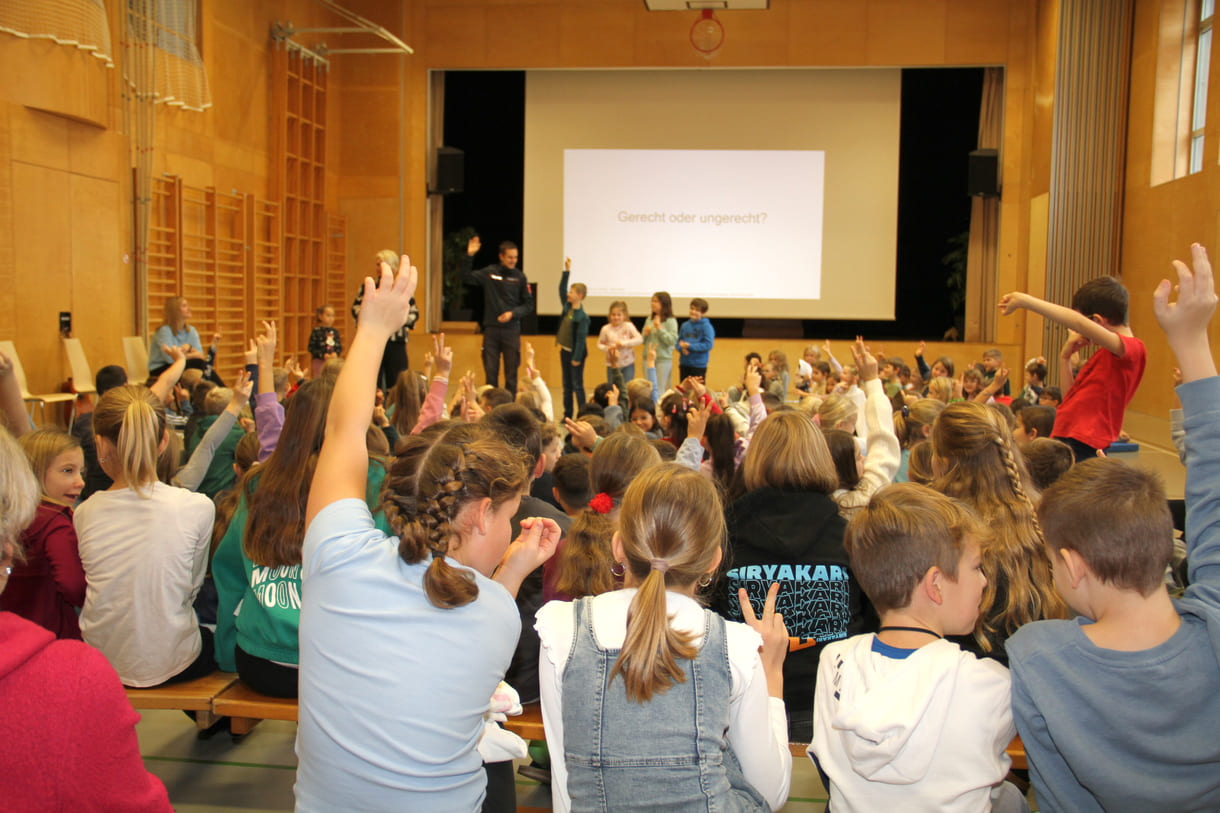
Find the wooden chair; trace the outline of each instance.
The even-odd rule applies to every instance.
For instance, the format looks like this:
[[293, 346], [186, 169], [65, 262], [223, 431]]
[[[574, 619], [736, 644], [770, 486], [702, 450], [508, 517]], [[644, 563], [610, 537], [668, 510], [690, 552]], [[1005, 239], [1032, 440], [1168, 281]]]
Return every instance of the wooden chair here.
[[[74, 402], [76, 398], [75, 393], [64, 393], [34, 394], [29, 391], [25, 373], [13, 342], [5, 340], [0, 342], [0, 352], [9, 358], [14, 368], [14, 373], [24, 401], [28, 404], [35, 404], [39, 409], [42, 424], [46, 422], [46, 405]], [[72, 410], [69, 419], [69, 429], [71, 428], [74, 410]]]
[[217, 671], [207, 676], [194, 680], [158, 687], [144, 689], [136, 688], [126, 688], [126, 694], [134, 709], [172, 709], [196, 712], [196, 727], [206, 729], [216, 722], [219, 716], [213, 712], [213, 704], [217, 696], [238, 680], [236, 674]]
[[69, 363], [73, 390], [79, 395], [96, 394], [94, 375], [88, 362], [80, 340], [76, 338], [69, 338], [65, 337], [62, 341]]
[[146, 343], [142, 336], [124, 336], [122, 341], [128, 378], [133, 381], [144, 381], [148, 376], [148, 368], [149, 354]]

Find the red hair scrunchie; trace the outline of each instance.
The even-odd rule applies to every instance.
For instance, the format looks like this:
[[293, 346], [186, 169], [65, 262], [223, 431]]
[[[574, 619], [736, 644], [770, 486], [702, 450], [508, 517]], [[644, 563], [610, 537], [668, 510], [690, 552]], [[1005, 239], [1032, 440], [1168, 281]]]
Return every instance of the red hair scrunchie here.
[[599, 492], [589, 501], [589, 508], [599, 514], [606, 515], [613, 509], [613, 500], [609, 495], [603, 492]]

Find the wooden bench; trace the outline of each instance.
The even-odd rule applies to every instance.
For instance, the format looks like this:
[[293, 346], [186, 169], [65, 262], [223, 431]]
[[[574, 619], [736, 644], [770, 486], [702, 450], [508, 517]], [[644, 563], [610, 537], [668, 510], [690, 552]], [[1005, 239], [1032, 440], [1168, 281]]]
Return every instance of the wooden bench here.
[[298, 720], [298, 700], [294, 698], [279, 698], [262, 695], [254, 691], [250, 687], [238, 680], [213, 699], [212, 710], [218, 717], [231, 717], [231, 733], [235, 736], [245, 735], [263, 719], [289, 721], [294, 722]]
[[195, 712], [196, 724], [199, 729], [207, 729], [217, 721], [218, 717], [213, 710], [213, 700], [238, 680], [236, 674], [217, 671], [207, 676], [190, 681], [150, 688], [125, 688], [127, 697], [134, 709], [162, 709], [191, 711]]
[[1023, 743], [1019, 735], [1011, 741], [1006, 750], [1006, 752], [1012, 761], [1012, 769], [1019, 770], [1028, 770], [1028, 765], [1025, 751]]
[[534, 740], [545, 740], [545, 733], [540, 702], [523, 705], [523, 714], [516, 716], [508, 716], [507, 721], [502, 724], [504, 728], [517, 734], [527, 741]]

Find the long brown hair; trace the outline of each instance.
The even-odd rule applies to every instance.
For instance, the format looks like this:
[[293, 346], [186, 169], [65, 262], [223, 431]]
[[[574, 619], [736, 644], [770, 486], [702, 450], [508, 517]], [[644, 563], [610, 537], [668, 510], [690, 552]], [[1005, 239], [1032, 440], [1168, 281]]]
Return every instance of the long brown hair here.
[[472, 425], [459, 425], [442, 435], [415, 435], [400, 444], [399, 454], [388, 473], [382, 494], [384, 511], [391, 528], [400, 540], [399, 555], [408, 564], [420, 563], [430, 553], [431, 558], [424, 580], [425, 593], [433, 605], [444, 609], [460, 607], [473, 601], [479, 594], [474, 577], [466, 570], [453, 567], [444, 557], [461, 539], [454, 523], [462, 509], [469, 504], [487, 498], [495, 509], [520, 494], [527, 485], [527, 472], [520, 455], [484, 428], [476, 428]]
[[[948, 405], [935, 423], [933, 433], [934, 455], [943, 472], [932, 488], [969, 505], [993, 531], [982, 547], [982, 563], [987, 579], [975, 638], [986, 653], [992, 650], [1023, 624], [1038, 619], [1067, 617], [1067, 607], [1054, 588], [1051, 563], [1033, 505], [1025, 490], [1023, 464], [1014, 452], [1010, 430], [998, 414], [979, 402], [963, 401]], [[1004, 606], [995, 604], [1002, 587]]]
[[322, 444], [333, 382], [328, 379], [320, 378], [305, 383], [286, 403], [283, 427], [275, 450], [264, 464], [250, 470], [243, 478], [241, 487], [246, 497], [248, 512], [242, 540], [243, 553], [254, 563], [266, 567], [300, 565], [305, 525], [305, 511], [318, 455]]
[[[609, 677], [622, 676], [628, 699], [641, 704], [685, 679], [685, 671], [677, 661], [693, 659], [697, 653], [691, 634], [674, 630], [669, 623], [666, 588], [687, 589], [715, 567], [725, 535], [724, 508], [714, 485], [702, 475], [677, 464], [666, 464], [652, 468], [638, 476], [624, 495], [619, 531], [628, 569], [640, 586], [629, 607], [625, 640]], [[654, 560], [663, 560], [665, 570], [653, 567]]]
[[418, 421], [423, 402], [426, 396], [425, 383], [422, 376], [412, 370], [403, 370], [385, 398], [388, 406], [393, 407], [393, 425], [400, 436], [409, 434]]
[[586, 506], [574, 519], [556, 559], [556, 591], [573, 598], [600, 594], [615, 589], [616, 585], [610, 569], [614, 564], [611, 548], [611, 540], [617, 527], [618, 507], [629, 485], [644, 471], [662, 463], [657, 450], [644, 438], [616, 432], [596, 446], [589, 464], [591, 490], [593, 494], [605, 494], [615, 507], [603, 513]]

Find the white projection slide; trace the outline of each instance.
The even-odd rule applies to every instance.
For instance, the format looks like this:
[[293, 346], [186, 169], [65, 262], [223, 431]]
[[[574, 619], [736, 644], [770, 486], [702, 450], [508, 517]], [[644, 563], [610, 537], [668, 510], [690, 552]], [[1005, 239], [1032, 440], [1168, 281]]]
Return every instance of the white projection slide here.
[[813, 300], [820, 298], [825, 162], [824, 151], [564, 149], [563, 174], [563, 243], [566, 254], [579, 259], [579, 280], [587, 283], [590, 296], [647, 297], [660, 288], [672, 292], [675, 301], [690, 297], [752, 299]]

